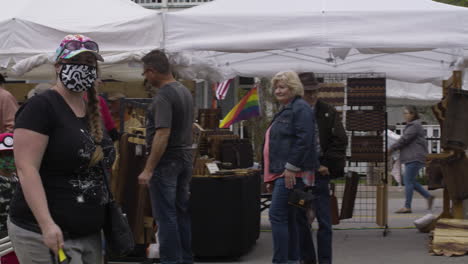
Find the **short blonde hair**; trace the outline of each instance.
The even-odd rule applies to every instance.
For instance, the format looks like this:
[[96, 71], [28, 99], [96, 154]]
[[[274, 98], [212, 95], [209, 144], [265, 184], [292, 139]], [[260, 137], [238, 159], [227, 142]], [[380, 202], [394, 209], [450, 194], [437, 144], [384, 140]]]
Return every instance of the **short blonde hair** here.
[[304, 96], [304, 89], [299, 77], [297, 73], [292, 71], [283, 71], [285, 72], [280, 72], [278, 73], [272, 78], [271, 83], [273, 90], [273, 94], [277, 83], [281, 81], [285, 83], [287, 87], [291, 90], [294, 96]]

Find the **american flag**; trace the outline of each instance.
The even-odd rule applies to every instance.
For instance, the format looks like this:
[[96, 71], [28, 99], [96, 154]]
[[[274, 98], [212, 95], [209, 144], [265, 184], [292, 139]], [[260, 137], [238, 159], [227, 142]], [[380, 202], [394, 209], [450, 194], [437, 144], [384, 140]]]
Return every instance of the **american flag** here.
[[224, 81], [217, 84], [216, 89], [216, 98], [219, 100], [224, 100], [229, 89], [230, 85], [233, 80], [234, 79], [230, 79], [225, 81]]

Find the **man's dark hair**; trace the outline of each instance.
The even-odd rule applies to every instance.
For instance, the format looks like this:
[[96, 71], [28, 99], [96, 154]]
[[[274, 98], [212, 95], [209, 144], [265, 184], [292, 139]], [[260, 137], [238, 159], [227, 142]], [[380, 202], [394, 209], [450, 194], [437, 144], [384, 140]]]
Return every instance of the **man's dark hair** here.
[[163, 51], [159, 50], [153, 50], [147, 54], [142, 58], [142, 62], [144, 63], [145, 68], [149, 68], [153, 69], [162, 74], [168, 74], [171, 72], [170, 69], [170, 65], [168, 59], [166, 55]]
[[1, 73], [0, 75], [0, 85], [2, 85], [6, 82], [5, 79]]

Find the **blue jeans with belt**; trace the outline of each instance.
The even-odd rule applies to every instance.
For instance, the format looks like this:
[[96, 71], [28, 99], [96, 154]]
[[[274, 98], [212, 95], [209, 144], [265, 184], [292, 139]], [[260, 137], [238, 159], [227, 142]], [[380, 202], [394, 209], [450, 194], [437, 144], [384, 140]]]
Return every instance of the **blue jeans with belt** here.
[[432, 196], [427, 190], [423, 188], [421, 184], [416, 181], [416, 177], [421, 169], [424, 167], [424, 163], [416, 161], [413, 162], [405, 163], [405, 170], [404, 174], [403, 179], [405, 186], [405, 192], [406, 196], [405, 203], [405, 207], [411, 209], [412, 200], [413, 196], [413, 190], [415, 190], [419, 193], [425, 198], [427, 199]]
[[[271, 223], [273, 239], [273, 256], [272, 263], [279, 264], [294, 264], [299, 263], [299, 257], [298, 228], [296, 218], [297, 213], [300, 209], [288, 204], [288, 197], [292, 190], [285, 188], [285, 180], [283, 176], [282, 178], [275, 179], [274, 183], [274, 187], [272, 195], [272, 199], [269, 210], [269, 218]], [[301, 178], [296, 178], [296, 183], [295, 188], [302, 188], [304, 184]]]
[[173, 158], [161, 160], [154, 172], [153, 176], [150, 181], [149, 190], [152, 206], [153, 215], [158, 225], [158, 238], [160, 246], [160, 260], [162, 264], [193, 264], [193, 256], [191, 250], [191, 218], [189, 212], [189, 191], [192, 172], [192, 154], [187, 152], [182, 152], [177, 158]]
[[331, 219], [330, 196], [330, 188], [329, 190], [330, 177], [326, 176], [322, 176], [317, 173], [316, 175], [314, 191], [315, 199], [313, 204], [319, 227], [317, 234], [317, 255], [313, 243], [311, 226], [308, 221], [306, 214], [304, 210], [299, 213], [297, 217], [300, 237], [301, 260], [307, 261], [308, 263], [331, 264], [332, 262], [332, 228]]

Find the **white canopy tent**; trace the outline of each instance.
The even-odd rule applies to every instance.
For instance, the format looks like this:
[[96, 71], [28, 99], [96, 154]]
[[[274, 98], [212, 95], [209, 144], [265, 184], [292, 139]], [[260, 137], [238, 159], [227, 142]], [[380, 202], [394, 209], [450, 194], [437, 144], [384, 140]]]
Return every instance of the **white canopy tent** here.
[[348, 48], [384, 48], [397, 49], [446, 48], [462, 48], [468, 45], [468, 9], [439, 3], [428, 0], [401, 0], [383, 1], [361, 0], [217, 0], [197, 7], [167, 14], [166, 19], [165, 47], [173, 51], [194, 50], [203, 50], [229, 52], [248, 52], [307, 47]]
[[[410, 83], [429, 83], [440, 85], [442, 80], [449, 77], [452, 71], [466, 67], [468, 40], [468, 9], [442, 4], [428, 0], [397, 1], [347, 0], [217, 0], [201, 6], [165, 15], [165, 49], [181, 57], [195, 58], [210, 66], [208, 76], [212, 79], [227, 79], [237, 75], [269, 77], [281, 70], [310, 71], [325, 73], [380, 72], [385, 73], [388, 79], [395, 80], [404, 87], [413, 90], [412, 98], [433, 100], [441, 93], [426, 93], [429, 85], [434, 92], [434, 87], [428, 84], [419, 85]], [[389, 98], [408, 97], [406, 93], [396, 92], [389, 86]], [[196, 77], [198, 72], [187, 72], [187, 74]], [[415, 97], [419, 88], [421, 93]]]
[[[142, 55], [155, 48], [164, 47], [169, 53], [175, 69], [182, 77], [206, 79], [217, 81], [240, 75], [247, 76], [269, 77], [281, 70], [328, 72], [385, 72], [388, 78], [406, 82], [439, 84], [442, 79], [448, 77], [453, 69], [463, 68], [463, 46], [468, 44], [468, 9], [445, 5], [426, 0], [397, 0], [384, 3], [368, 0], [292, 0], [288, 1], [272, 0], [217, 0], [191, 9], [164, 14], [143, 8], [129, 0], [83, 0], [78, 2], [69, 0], [17, 0], [11, 3], [0, 4], [2, 11], [0, 17], [0, 72], [6, 72], [9, 76], [35, 80], [53, 78], [52, 60], [55, 49], [64, 35], [71, 33], [83, 33], [95, 39], [99, 44], [106, 61], [101, 66], [103, 77], [121, 80], [140, 80], [141, 66], [138, 62]], [[428, 93], [421, 93], [421, 99], [426, 98]], [[435, 46], [443, 49], [432, 50]]]
[[[412, 82], [439, 82], [463, 63], [463, 47], [468, 46], [468, 9], [442, 4], [428, 0], [418, 0], [408, 1], [400, 0], [383, 2], [367, 0], [326, 0], [319, 1], [299, 0], [284, 1], [278, 0], [218, 0], [201, 6], [177, 12], [166, 14], [165, 48], [170, 51], [205, 51], [205, 56], [226, 78], [237, 74], [259, 76], [272, 75], [280, 69], [290, 69], [301, 71], [306, 69], [321, 72], [353, 72], [367, 70], [385, 72], [390, 78]], [[444, 48], [435, 52], [430, 51], [435, 48]], [[200, 57], [200, 53], [195, 52], [194, 56]], [[349, 48], [360, 48], [358, 52]]]
[[73, 33], [81, 33], [93, 38], [98, 44], [105, 60], [102, 67], [103, 78], [112, 78], [124, 80], [141, 78], [141, 67], [132, 67], [132, 62], [137, 60], [151, 49], [160, 47], [162, 39], [162, 17], [160, 13], [152, 10], [146, 9], [128, 0], [82, 0], [78, 1], [68, 0], [17, 0], [13, 1], [3, 1], [0, 5], [0, 63], [0, 72], [6, 72], [11, 77], [20, 76], [24, 79], [38, 79], [53, 78], [54, 74], [52, 64], [55, 50], [65, 35]]

